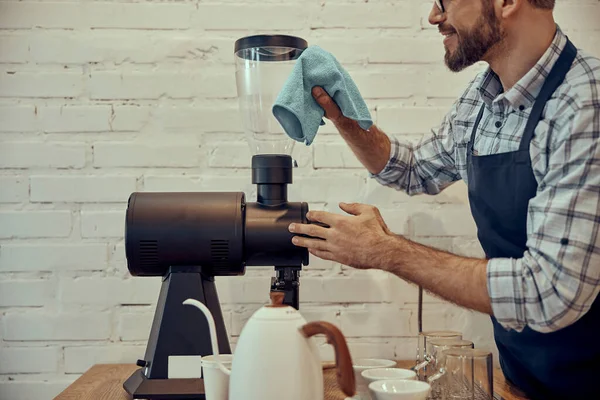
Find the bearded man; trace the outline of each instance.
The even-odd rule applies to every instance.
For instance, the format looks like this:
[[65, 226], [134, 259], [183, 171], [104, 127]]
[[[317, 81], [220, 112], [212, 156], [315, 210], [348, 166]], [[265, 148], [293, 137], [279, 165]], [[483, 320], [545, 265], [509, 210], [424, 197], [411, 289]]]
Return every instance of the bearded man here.
[[388, 271], [458, 305], [491, 315], [502, 369], [507, 379], [533, 399], [597, 399], [597, 381], [600, 371], [600, 298], [600, 211], [600, 60], [575, 47], [553, 20], [554, 0], [436, 0], [428, 19], [444, 35], [445, 63], [451, 71], [460, 71], [482, 60], [490, 66], [475, 77], [450, 109], [439, 127], [414, 145], [389, 137], [376, 127], [364, 132], [357, 123], [343, 116], [334, 101], [320, 88], [313, 88], [314, 97], [359, 160], [379, 183], [410, 194], [436, 195], [458, 180], [467, 182], [469, 201], [486, 259], [465, 258], [418, 244], [390, 232], [376, 207], [360, 204], [339, 204], [349, 216], [311, 210], [307, 218], [323, 224], [290, 224], [296, 246], [307, 247], [312, 255], [362, 269], [376, 268]]

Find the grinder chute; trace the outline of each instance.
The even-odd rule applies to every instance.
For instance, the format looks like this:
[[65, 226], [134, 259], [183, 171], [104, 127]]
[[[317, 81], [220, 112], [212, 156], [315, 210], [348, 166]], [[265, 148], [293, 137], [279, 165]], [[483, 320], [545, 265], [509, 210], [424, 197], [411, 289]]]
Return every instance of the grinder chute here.
[[[193, 308], [181, 306], [184, 300], [191, 298], [204, 303], [212, 313], [216, 324], [219, 350], [222, 354], [231, 352], [214, 280], [216, 276], [244, 275], [247, 266], [273, 266], [275, 270], [270, 290], [284, 292], [284, 303], [299, 309], [299, 277], [301, 268], [308, 263], [308, 250], [292, 245], [289, 223], [307, 223], [308, 204], [304, 202], [288, 202], [287, 185], [292, 184], [294, 163], [291, 157], [294, 141], [288, 137], [272, 114], [272, 105], [290, 73], [296, 60], [308, 45], [303, 39], [282, 35], [257, 35], [240, 39], [235, 43], [236, 77], [240, 111], [246, 137], [252, 153], [252, 183], [258, 185], [256, 202], [247, 202], [244, 192], [204, 192], [134, 193], [130, 196], [126, 214], [125, 243], [128, 268], [133, 277], [162, 276], [162, 285], [144, 359], [137, 362], [140, 367], [123, 385], [132, 398], [159, 399], [203, 399], [204, 392], [198, 359], [202, 356], [212, 354], [208, 323], [202, 318], [198, 318]], [[265, 300], [269, 297], [266, 287]]]

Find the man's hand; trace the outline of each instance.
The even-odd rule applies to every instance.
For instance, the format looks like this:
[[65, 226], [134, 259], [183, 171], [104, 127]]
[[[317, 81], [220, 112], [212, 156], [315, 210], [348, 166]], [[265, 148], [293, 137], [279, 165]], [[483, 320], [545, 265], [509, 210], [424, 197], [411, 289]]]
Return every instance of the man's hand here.
[[350, 119], [343, 115], [340, 109], [332, 98], [328, 94], [325, 90], [317, 86], [312, 89], [313, 96], [317, 102], [323, 109], [325, 113], [325, 118], [331, 120], [341, 134], [347, 133], [358, 132], [364, 131], [360, 127], [357, 121]]
[[377, 207], [361, 204], [352, 204], [340, 203], [340, 208], [350, 215], [340, 215], [319, 211], [309, 211], [307, 217], [310, 221], [322, 223], [330, 227], [326, 228], [315, 224], [291, 224], [289, 230], [294, 233], [311, 236], [311, 238], [296, 236], [292, 239], [295, 245], [308, 248], [310, 253], [322, 259], [335, 261], [356, 268], [364, 269], [373, 268], [380, 268], [382, 261], [391, 246], [386, 246], [392, 238], [393, 234], [386, 225]]
[[340, 118], [344, 117], [336, 103], [333, 100], [323, 88], [317, 86], [312, 89], [313, 96], [317, 102], [323, 109], [325, 113], [325, 117], [335, 123]]

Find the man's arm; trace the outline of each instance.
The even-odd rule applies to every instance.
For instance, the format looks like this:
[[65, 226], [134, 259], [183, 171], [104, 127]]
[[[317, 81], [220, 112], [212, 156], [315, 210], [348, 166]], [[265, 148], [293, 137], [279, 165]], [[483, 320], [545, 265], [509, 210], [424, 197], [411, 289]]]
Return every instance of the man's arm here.
[[466, 258], [424, 246], [399, 236], [392, 236], [387, 246], [387, 255], [381, 263], [382, 269], [420, 286], [438, 296], [457, 305], [488, 314], [492, 314], [492, 308], [487, 286], [487, 261], [482, 259]]
[[457, 101], [449, 112], [438, 130], [425, 137], [418, 143], [414, 144], [403, 142], [389, 137], [375, 125], [369, 131], [361, 129], [357, 122], [344, 116], [336, 104], [322, 88], [315, 87], [312, 92], [316, 100], [325, 112], [325, 117], [332, 121], [341, 135], [357, 158], [380, 184], [405, 192], [410, 195], [423, 193], [430, 194], [437, 194], [450, 184], [461, 179], [456, 167], [454, 157], [455, 145], [450, 122], [456, 110]]
[[600, 288], [600, 149], [599, 143], [600, 107], [592, 105], [579, 110], [566, 121], [556, 121], [555, 128], [563, 138], [553, 142], [548, 162], [548, 170], [542, 180], [537, 195], [529, 202], [528, 219], [533, 231], [528, 237], [526, 253], [520, 259], [500, 258], [484, 260], [464, 258], [416, 244], [398, 236], [392, 237], [384, 247], [380, 268], [422, 286], [434, 294], [459, 305], [493, 315], [505, 328], [520, 331], [526, 326], [540, 332], [553, 332], [569, 326], [585, 315], [597, 298]]
[[331, 260], [359, 269], [382, 269], [421, 286], [435, 294], [459, 305], [485, 313], [491, 314], [490, 298], [488, 294], [486, 278], [486, 261], [462, 257], [427, 247], [413, 242], [392, 233], [385, 223], [377, 207], [361, 204], [351, 204], [341, 203], [340, 208], [351, 216], [341, 215], [320, 211], [308, 211], [307, 218], [311, 221], [324, 223], [328, 228], [313, 224], [290, 224], [289, 231], [300, 235], [293, 238], [292, 242], [298, 246], [307, 247], [310, 253], [322, 259]]
[[359, 160], [371, 174], [378, 174], [383, 170], [388, 162], [390, 156], [391, 144], [389, 137], [375, 126], [367, 131], [363, 130], [357, 122], [342, 115], [341, 110], [322, 88], [316, 86], [313, 90], [313, 96], [325, 112], [325, 117], [332, 121], [342, 137]]

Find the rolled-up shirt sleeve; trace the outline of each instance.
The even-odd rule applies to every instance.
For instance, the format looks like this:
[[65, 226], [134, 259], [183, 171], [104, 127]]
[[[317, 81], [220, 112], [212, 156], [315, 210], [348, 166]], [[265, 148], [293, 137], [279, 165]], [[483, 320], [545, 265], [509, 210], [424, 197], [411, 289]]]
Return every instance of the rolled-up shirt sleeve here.
[[562, 123], [557, 123], [548, 159], [548, 168], [540, 182], [536, 196], [530, 201], [528, 209], [528, 231], [527, 250], [521, 259], [498, 258], [489, 260], [487, 266], [488, 289], [495, 318], [506, 328], [521, 331], [525, 326], [540, 332], [553, 332], [569, 326], [584, 316], [591, 307], [600, 290], [600, 239], [598, 233], [600, 225], [600, 104], [588, 104], [581, 107]]
[[410, 195], [423, 194], [435, 195], [439, 193], [450, 184], [461, 179], [460, 175], [456, 167], [454, 155], [456, 148], [452, 132], [451, 122], [457, 108], [453, 108], [443, 120], [439, 128], [431, 131], [430, 135], [425, 135], [419, 142], [415, 143], [404, 142], [394, 137], [390, 137], [391, 145], [390, 157], [384, 169], [378, 174], [369, 175], [382, 185], [403, 191]]

